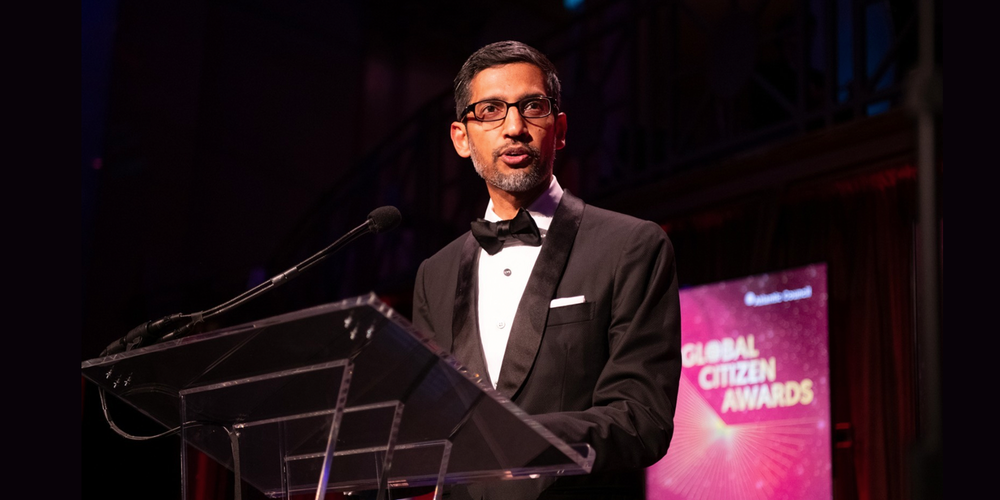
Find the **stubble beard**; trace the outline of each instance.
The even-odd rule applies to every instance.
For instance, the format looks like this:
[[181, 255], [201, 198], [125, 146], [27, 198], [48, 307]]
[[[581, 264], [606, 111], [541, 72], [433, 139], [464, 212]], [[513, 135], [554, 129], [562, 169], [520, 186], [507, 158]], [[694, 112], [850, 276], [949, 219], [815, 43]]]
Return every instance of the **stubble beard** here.
[[470, 142], [471, 157], [476, 173], [490, 185], [507, 192], [523, 192], [533, 189], [545, 180], [546, 173], [551, 171], [551, 167], [554, 161], [554, 157], [545, 159], [539, 149], [529, 144], [520, 145], [530, 151], [531, 163], [527, 166], [508, 173], [501, 173], [495, 164], [500, 160], [501, 152], [509, 146], [498, 147], [491, 155], [492, 161], [484, 166], [480, 160], [475, 146]]

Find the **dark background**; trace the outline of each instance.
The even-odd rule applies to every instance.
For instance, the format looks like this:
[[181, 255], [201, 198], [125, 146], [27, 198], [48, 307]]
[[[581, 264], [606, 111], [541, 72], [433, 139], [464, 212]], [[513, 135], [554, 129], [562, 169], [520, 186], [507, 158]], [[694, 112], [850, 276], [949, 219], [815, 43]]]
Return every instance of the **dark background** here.
[[[394, 205], [403, 213], [403, 224], [389, 233], [365, 237], [292, 282], [210, 322], [205, 329], [232, 325], [371, 292], [409, 317], [413, 278], [420, 261], [460, 234], [486, 208], [487, 194], [470, 163], [456, 156], [447, 135], [454, 111], [450, 82], [467, 56], [489, 42], [515, 38], [543, 50], [559, 68], [569, 126], [567, 146], [557, 157], [556, 174], [563, 186], [593, 204], [661, 223], [675, 244], [680, 283], [694, 285], [819, 262], [829, 263], [831, 372], [834, 422], [850, 428], [834, 436], [834, 498], [912, 498], [914, 447], [939, 432], [927, 416], [926, 345], [921, 343], [920, 286], [924, 271], [942, 276], [943, 206], [938, 198], [936, 224], [921, 226], [918, 214], [920, 162], [913, 101], [907, 97], [920, 58], [916, 2], [846, 0], [494, 2], [203, 1], [157, 2], [98, 0], [82, 4], [82, 219], [83, 319], [81, 360], [93, 359], [111, 342], [146, 320], [216, 306], [310, 256], [358, 224], [377, 206]], [[113, 433], [103, 419], [95, 385], [82, 383], [83, 493], [108, 498], [179, 498], [178, 438], [131, 442]], [[117, 423], [138, 434], [158, 431], [141, 417], [111, 401]], [[936, 228], [937, 264], [922, 265], [922, 227]], [[932, 41], [938, 73], [943, 69], [940, 2]], [[933, 185], [942, 186], [941, 147], [936, 148]]]

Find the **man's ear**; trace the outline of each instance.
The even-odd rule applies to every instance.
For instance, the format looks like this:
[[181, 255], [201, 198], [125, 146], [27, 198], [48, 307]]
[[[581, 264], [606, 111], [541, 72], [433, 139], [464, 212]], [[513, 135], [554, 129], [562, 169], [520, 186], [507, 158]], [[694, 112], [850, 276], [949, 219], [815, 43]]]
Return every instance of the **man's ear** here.
[[465, 158], [469, 158], [471, 155], [471, 150], [469, 146], [469, 141], [467, 133], [466, 124], [456, 121], [451, 124], [450, 135], [455, 149], [459, 156]]
[[564, 148], [566, 144], [567, 120], [565, 113], [559, 113], [556, 118], [556, 149], [558, 150]]

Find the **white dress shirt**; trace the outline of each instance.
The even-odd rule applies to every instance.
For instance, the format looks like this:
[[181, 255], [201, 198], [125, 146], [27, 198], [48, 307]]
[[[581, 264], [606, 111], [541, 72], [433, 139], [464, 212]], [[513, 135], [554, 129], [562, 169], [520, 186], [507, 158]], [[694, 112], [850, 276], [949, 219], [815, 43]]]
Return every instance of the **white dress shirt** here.
[[[506, 241], [503, 248], [494, 255], [490, 255], [484, 250], [480, 250], [478, 270], [478, 325], [488, 372], [495, 389], [497, 384], [510, 331], [519, 303], [542, 246], [531, 246], [515, 239]], [[543, 244], [554, 214], [563, 194], [562, 188], [553, 175], [548, 189], [526, 209], [534, 220], [539, 229]], [[492, 223], [502, 220], [493, 210], [494, 205], [490, 199], [484, 218]]]

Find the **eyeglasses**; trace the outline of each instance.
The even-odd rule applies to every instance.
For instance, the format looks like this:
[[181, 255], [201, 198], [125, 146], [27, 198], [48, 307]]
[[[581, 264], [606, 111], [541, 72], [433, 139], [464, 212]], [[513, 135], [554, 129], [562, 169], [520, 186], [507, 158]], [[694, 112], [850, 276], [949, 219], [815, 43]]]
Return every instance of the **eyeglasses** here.
[[483, 122], [491, 122], [504, 120], [510, 108], [516, 106], [522, 118], [543, 118], [549, 116], [557, 108], [555, 99], [551, 97], [540, 96], [526, 98], [513, 104], [500, 100], [486, 100], [472, 103], [462, 111], [462, 121], [464, 122], [469, 118], [467, 113], [472, 112], [476, 120]]

